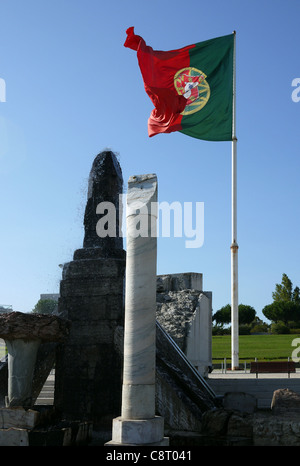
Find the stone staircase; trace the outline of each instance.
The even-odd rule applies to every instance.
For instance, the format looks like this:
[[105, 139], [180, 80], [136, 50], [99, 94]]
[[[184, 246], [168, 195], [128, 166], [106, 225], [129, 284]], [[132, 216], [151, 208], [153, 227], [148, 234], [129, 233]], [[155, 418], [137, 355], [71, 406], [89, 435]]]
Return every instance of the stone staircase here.
[[53, 405], [54, 401], [54, 392], [55, 374], [54, 370], [52, 370], [45, 383], [37, 399], [35, 404], [38, 405]]

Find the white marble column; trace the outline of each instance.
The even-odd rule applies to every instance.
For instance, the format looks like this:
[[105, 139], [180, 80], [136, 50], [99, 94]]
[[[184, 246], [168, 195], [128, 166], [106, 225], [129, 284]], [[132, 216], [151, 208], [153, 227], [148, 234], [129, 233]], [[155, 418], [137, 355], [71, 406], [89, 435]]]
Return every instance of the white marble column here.
[[125, 300], [124, 357], [122, 403], [121, 417], [113, 419], [113, 439], [107, 444], [138, 445], [168, 445], [168, 439], [164, 439], [164, 422], [162, 417], [155, 415], [155, 370], [156, 348], [156, 269], [157, 247], [156, 229], [157, 211], [157, 180], [156, 175], [131, 176], [128, 183], [126, 223], [127, 227], [126, 234], [127, 242]]

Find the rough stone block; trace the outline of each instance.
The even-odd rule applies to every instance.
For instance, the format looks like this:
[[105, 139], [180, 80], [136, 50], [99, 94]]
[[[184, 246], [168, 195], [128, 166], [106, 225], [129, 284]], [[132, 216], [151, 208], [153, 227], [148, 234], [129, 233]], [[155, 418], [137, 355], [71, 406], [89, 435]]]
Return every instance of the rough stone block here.
[[299, 393], [297, 393], [289, 389], [285, 388], [286, 389], [279, 389], [274, 391], [272, 400], [271, 405], [272, 413], [277, 415], [278, 414], [300, 413], [300, 397]]
[[101, 325], [92, 325], [93, 322], [85, 323], [76, 321], [73, 322], [71, 335], [70, 342], [75, 338], [78, 345], [82, 344], [83, 346], [87, 341], [91, 344], [95, 344], [100, 341], [102, 344], [109, 343], [113, 343], [114, 333], [114, 329], [110, 323], [105, 321], [102, 321]]
[[14, 427], [25, 429], [32, 429], [37, 423], [39, 419], [39, 412], [30, 409], [26, 410], [20, 407], [14, 408], [0, 408], [0, 429], [8, 429]]
[[107, 297], [105, 296], [96, 297], [86, 296], [79, 296], [73, 298], [69, 296], [64, 298], [60, 297], [59, 305], [61, 311], [68, 315], [68, 317], [72, 322], [76, 321], [82, 321], [84, 315], [84, 320], [89, 321], [100, 321], [106, 318], [108, 313], [107, 310]]
[[123, 281], [122, 279], [120, 283], [117, 279], [113, 280], [109, 278], [104, 277], [100, 280], [94, 277], [89, 279], [85, 278], [67, 279], [62, 281], [60, 285], [60, 295], [63, 297], [71, 296], [75, 297], [80, 296], [106, 296], [112, 294], [120, 294], [120, 284], [121, 282], [123, 288]]
[[91, 422], [81, 422], [78, 427], [78, 431], [76, 437], [76, 445], [80, 445], [85, 444], [91, 439], [92, 435], [92, 427], [93, 427]]
[[157, 285], [158, 291], [166, 291], [164, 292], [173, 291], [177, 291], [189, 289], [192, 290], [202, 291], [203, 287], [202, 273], [178, 273], [180, 274], [162, 275], [157, 276]]
[[228, 422], [227, 431], [227, 435], [233, 437], [243, 437], [252, 438], [253, 430], [251, 419], [251, 417], [247, 416], [244, 417], [240, 415], [232, 414]]
[[29, 433], [29, 446], [72, 446], [72, 427], [66, 427], [64, 428], [53, 428], [50, 430], [34, 430]]
[[224, 394], [223, 405], [225, 409], [230, 409], [239, 411], [245, 413], [252, 413], [256, 410], [257, 406], [257, 401], [256, 397], [250, 394], [242, 392], [229, 392]]
[[60, 298], [60, 309], [64, 312], [68, 314], [68, 317], [72, 322], [84, 320], [88, 322], [93, 321], [93, 326], [96, 322], [98, 326], [101, 320], [117, 320], [123, 318], [123, 297], [120, 293], [119, 295], [103, 296], [85, 296], [71, 297], [71, 296]]
[[29, 446], [28, 431], [25, 429], [9, 428], [11, 429], [0, 429], [0, 446]]
[[120, 265], [119, 261], [104, 259], [101, 260], [97, 259], [89, 259], [91, 260], [73, 261], [68, 263], [64, 265], [63, 279], [89, 278], [93, 278], [97, 276], [98, 278], [105, 277], [117, 278], [120, 274], [119, 265]]
[[299, 416], [263, 416], [261, 415], [254, 418], [253, 423], [253, 446], [299, 446], [300, 442], [300, 429]]
[[203, 416], [203, 423], [202, 428], [205, 433], [209, 435], [217, 436], [226, 434], [228, 422], [230, 417], [230, 413], [222, 409], [216, 409], [210, 410], [205, 412]]
[[10, 313], [5, 313], [0, 315], [0, 338], [7, 340], [23, 339], [32, 341], [35, 340], [45, 342], [64, 341], [69, 332], [70, 322], [67, 321], [55, 315], [50, 315], [35, 313], [25, 313], [17, 311], [14, 311]]

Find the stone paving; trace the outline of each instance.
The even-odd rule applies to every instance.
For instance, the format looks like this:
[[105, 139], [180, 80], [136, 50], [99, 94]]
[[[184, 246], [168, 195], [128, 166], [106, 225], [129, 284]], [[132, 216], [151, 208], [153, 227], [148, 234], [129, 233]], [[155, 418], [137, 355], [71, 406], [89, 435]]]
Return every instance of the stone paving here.
[[[250, 370], [237, 370], [233, 371], [227, 369], [226, 372], [221, 370], [214, 370], [209, 374], [208, 379], [218, 379], [222, 378], [227, 379], [246, 379], [244, 378], [251, 379], [256, 379], [256, 373], [250, 373]], [[289, 377], [287, 373], [260, 373], [258, 376], [259, 379], [281, 378], [285, 379]], [[290, 373], [290, 378], [296, 378], [296, 379], [300, 378], [300, 369], [296, 369], [296, 373]]]
[[257, 401], [257, 407], [260, 409], [270, 409], [274, 390], [287, 388], [300, 394], [300, 371], [296, 369], [296, 373], [291, 373], [289, 378], [287, 374], [283, 373], [275, 374], [259, 374], [257, 379], [256, 375], [244, 370], [236, 371], [227, 370], [226, 372], [215, 370], [208, 376], [208, 383], [217, 395], [223, 395], [230, 392], [242, 392], [250, 394], [256, 397]]

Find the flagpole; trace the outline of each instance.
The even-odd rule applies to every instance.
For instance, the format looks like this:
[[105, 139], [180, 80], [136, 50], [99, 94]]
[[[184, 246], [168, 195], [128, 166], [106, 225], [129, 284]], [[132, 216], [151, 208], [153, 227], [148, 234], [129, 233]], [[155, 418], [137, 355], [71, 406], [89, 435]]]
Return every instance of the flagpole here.
[[238, 369], [239, 365], [239, 333], [238, 310], [238, 255], [237, 232], [237, 148], [236, 125], [236, 33], [234, 30], [234, 44], [233, 67], [233, 113], [232, 136], [232, 231], [231, 254], [231, 369], [234, 370]]

